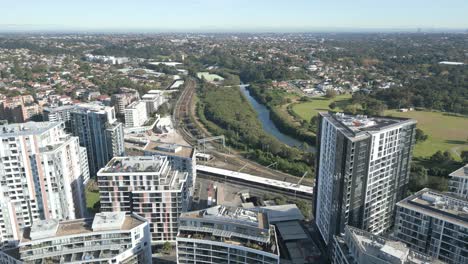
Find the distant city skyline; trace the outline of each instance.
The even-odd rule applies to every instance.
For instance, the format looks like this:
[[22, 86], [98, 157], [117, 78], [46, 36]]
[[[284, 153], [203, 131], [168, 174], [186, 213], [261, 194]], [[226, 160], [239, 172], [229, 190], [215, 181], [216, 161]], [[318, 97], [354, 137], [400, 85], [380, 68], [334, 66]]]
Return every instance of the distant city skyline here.
[[131, 1], [109, 0], [95, 1], [85, 0], [65, 3], [57, 0], [35, 1], [28, 0], [24, 1], [6, 1], [2, 3], [2, 15], [0, 19], [0, 32], [23, 31], [84, 31], [141, 32], [297, 32], [320, 31], [415, 31], [419, 28], [425, 31], [447, 31], [468, 29], [468, 2], [461, 0], [434, 1], [412, 0], [379, 1], [363, 0], [349, 1], [339, 0], [325, 1], [297, 0], [293, 1], [265, 0], [248, 1], [244, 0], [185, 0], [174, 2], [150, 0]]

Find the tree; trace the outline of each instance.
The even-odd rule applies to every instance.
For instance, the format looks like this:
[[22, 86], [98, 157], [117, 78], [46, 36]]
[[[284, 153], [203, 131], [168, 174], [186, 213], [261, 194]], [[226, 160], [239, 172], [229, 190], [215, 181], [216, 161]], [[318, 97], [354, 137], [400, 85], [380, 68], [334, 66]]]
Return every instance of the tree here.
[[462, 151], [460, 157], [461, 155], [462, 160], [464, 163], [468, 163], [468, 151], [466, 150], [464, 151]]
[[165, 254], [170, 254], [172, 250], [172, 248], [173, 248], [171, 243], [167, 241], [163, 244], [162, 248], [162, 252]]
[[337, 96], [337, 92], [336, 91], [332, 89], [328, 89], [326, 92], [325, 97], [331, 99], [336, 97]]
[[426, 140], [427, 140], [428, 137], [429, 136], [425, 134], [422, 129], [417, 128], [416, 131], [415, 140], [416, 138], [416, 143], [422, 142]]
[[336, 108], [336, 102], [333, 102], [329, 104], [329, 108], [333, 110], [334, 109]]

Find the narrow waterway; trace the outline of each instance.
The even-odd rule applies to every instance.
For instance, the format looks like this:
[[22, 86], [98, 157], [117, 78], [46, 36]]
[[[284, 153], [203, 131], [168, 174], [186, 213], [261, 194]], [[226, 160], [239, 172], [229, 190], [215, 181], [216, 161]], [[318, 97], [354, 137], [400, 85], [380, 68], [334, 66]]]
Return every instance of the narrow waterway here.
[[[264, 130], [276, 138], [280, 141], [290, 146], [301, 148], [302, 142], [279, 131], [279, 130], [271, 120], [270, 117], [270, 111], [267, 107], [260, 103], [252, 96], [247, 88], [248, 85], [240, 85], [240, 88], [243, 94], [244, 94], [255, 110], [261, 123]], [[308, 151], [315, 152], [315, 148], [309, 145]]]

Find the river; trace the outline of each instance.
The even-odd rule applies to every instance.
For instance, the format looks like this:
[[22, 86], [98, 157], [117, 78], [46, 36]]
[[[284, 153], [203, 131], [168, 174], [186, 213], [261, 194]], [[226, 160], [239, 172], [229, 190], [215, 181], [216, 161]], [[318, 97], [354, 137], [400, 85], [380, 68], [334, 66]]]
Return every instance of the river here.
[[[239, 85], [242, 92], [246, 97], [256, 111], [263, 128], [267, 133], [273, 136], [282, 142], [292, 147], [296, 147], [301, 148], [302, 142], [279, 131], [275, 124], [271, 121], [270, 116], [270, 111], [267, 107], [260, 103], [251, 95], [249, 90], [247, 89], [248, 85]], [[308, 151], [315, 152], [315, 148], [309, 145]]]

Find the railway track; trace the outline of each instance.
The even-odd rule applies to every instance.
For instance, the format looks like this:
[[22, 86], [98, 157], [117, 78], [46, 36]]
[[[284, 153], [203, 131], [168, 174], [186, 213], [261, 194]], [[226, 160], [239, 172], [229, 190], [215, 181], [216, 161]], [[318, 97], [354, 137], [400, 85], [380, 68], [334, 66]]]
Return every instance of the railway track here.
[[[196, 80], [189, 78], [176, 103], [173, 111], [172, 120], [175, 127], [187, 143], [194, 147], [197, 147], [197, 139], [213, 136], [202, 129], [199, 128], [200, 124], [193, 124], [194, 119], [192, 111], [193, 110], [192, 103], [193, 97], [196, 92]], [[221, 160], [223, 160], [227, 163], [240, 168], [246, 165], [255, 172], [255, 174], [274, 179], [290, 182], [297, 182], [299, 178], [291, 175], [268, 168], [244, 158], [234, 153], [228, 154], [217, 150], [214, 148], [210, 150], [210, 154]], [[186, 128], [190, 125], [196, 127], [198, 132], [198, 138]], [[313, 180], [309, 179], [304, 179], [302, 184], [311, 185], [313, 184]]]

